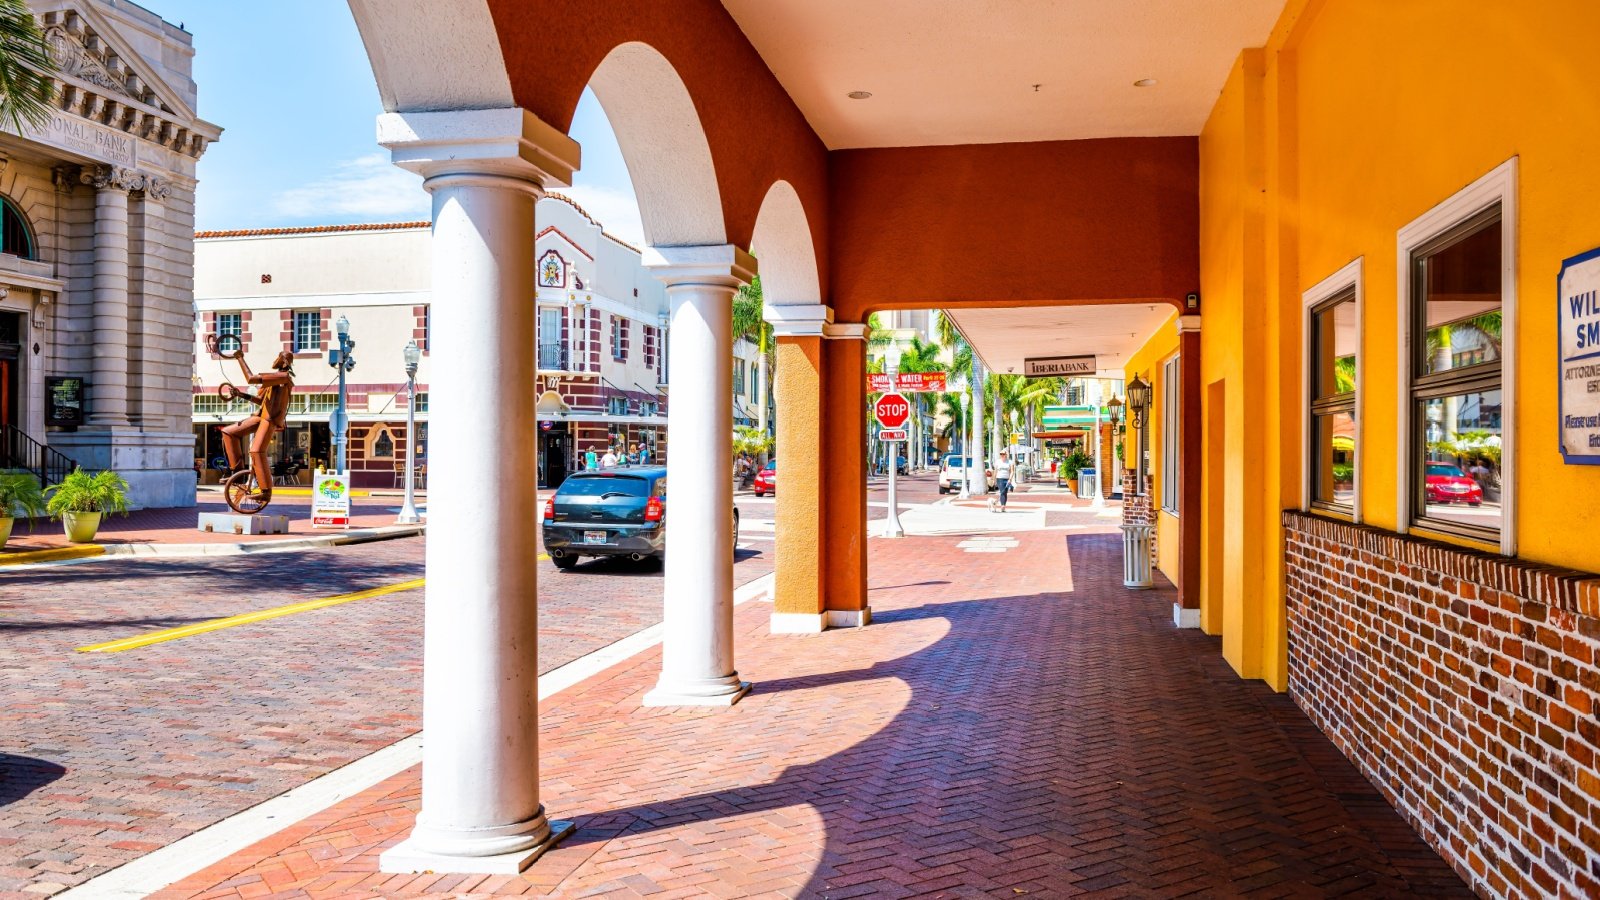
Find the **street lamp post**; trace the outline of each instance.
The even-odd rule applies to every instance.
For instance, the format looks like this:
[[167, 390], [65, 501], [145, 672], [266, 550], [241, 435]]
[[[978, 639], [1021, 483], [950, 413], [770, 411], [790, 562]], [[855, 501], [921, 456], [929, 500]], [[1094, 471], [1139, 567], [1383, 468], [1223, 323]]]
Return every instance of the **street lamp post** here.
[[[1108, 427], [1114, 439], [1116, 438], [1121, 409], [1125, 404], [1113, 394], [1112, 399], [1106, 403], [1108, 414]], [[1097, 471], [1097, 478], [1102, 479], [1100, 484], [1104, 485], [1103, 473]], [[1121, 479], [1120, 470], [1114, 477]], [[1115, 452], [1111, 461], [1115, 463]]]
[[354, 368], [355, 361], [351, 355], [356, 342], [349, 337], [349, 322], [346, 316], [341, 315], [335, 323], [339, 349], [330, 351], [329, 365], [337, 369], [339, 383], [336, 408], [331, 423], [335, 448], [335, 471], [341, 474], [347, 472], [347, 452], [348, 428], [346, 375]]
[[969, 469], [972, 463], [968, 434], [969, 424], [968, 419], [971, 403], [971, 395], [970, 390], [963, 390], [965, 402], [960, 412], [959, 430], [963, 463], [960, 474], [960, 487], [957, 499], [965, 500], [970, 498], [970, 482]]
[[405, 458], [405, 490], [403, 506], [395, 523], [403, 525], [418, 524], [421, 520], [415, 506], [414, 490], [416, 469], [415, 452], [417, 431], [415, 419], [416, 401], [416, 377], [422, 352], [414, 340], [410, 340], [403, 350], [405, 369], [408, 379], [408, 399]]

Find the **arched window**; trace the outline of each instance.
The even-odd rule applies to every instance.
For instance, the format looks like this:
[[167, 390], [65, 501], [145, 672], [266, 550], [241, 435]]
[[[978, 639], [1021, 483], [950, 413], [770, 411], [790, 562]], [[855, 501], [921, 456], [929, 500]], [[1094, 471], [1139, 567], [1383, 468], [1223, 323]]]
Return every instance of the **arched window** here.
[[16, 204], [8, 198], [0, 197], [0, 252], [28, 259], [37, 258], [33, 235], [26, 218]]
[[383, 459], [391, 459], [395, 457], [395, 441], [389, 429], [385, 426], [379, 424], [370, 435], [369, 454], [372, 458]]

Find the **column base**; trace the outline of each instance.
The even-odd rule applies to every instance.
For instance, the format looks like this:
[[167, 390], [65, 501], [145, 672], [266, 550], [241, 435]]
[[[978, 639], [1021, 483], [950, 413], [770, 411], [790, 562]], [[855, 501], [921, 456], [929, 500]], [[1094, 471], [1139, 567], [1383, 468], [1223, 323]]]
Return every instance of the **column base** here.
[[827, 627], [832, 628], [861, 627], [871, 624], [871, 611], [868, 607], [858, 610], [828, 610], [825, 614]]
[[772, 613], [769, 628], [771, 634], [800, 634], [819, 633], [827, 629], [861, 627], [870, 624], [872, 611], [868, 608], [860, 610], [827, 610], [821, 613]]
[[572, 821], [550, 820], [548, 837], [530, 848], [489, 856], [472, 856], [434, 852], [418, 846], [416, 838], [410, 838], [380, 854], [380, 871], [387, 873], [413, 873], [517, 875], [574, 831], [575, 825]]
[[745, 695], [751, 691], [753, 686], [752, 682], [736, 681], [732, 691], [725, 693], [709, 695], [695, 692], [692, 688], [686, 689], [671, 685], [660, 684], [644, 696], [642, 705], [648, 707], [691, 706], [705, 706], [722, 707], [734, 705]]
[[769, 628], [771, 634], [790, 634], [819, 633], [827, 627], [826, 613], [792, 613], [774, 612], [771, 616]]
[[1180, 604], [1175, 603], [1173, 607], [1173, 620], [1176, 628], [1200, 628], [1200, 609], [1185, 609]]

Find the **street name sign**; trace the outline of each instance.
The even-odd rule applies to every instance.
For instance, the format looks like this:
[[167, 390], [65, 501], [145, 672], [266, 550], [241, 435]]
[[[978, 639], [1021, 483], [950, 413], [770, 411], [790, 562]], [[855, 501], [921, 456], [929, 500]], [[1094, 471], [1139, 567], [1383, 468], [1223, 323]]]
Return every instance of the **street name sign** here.
[[947, 390], [947, 375], [943, 372], [926, 372], [928, 373], [867, 374], [867, 388], [869, 392], [931, 392], [942, 393]]
[[1093, 376], [1097, 370], [1097, 358], [1091, 354], [1087, 356], [1072, 356], [1024, 359], [1024, 375], [1031, 377], [1040, 377], [1082, 375]]
[[1565, 463], [1572, 464], [1600, 465], [1600, 247], [1564, 261], [1558, 277], [1558, 306], [1560, 447]]
[[883, 442], [897, 442], [907, 440], [907, 431], [904, 429], [881, 429], [878, 435], [878, 439]]
[[875, 403], [873, 409], [874, 415], [882, 429], [901, 429], [908, 421], [910, 414], [910, 405], [908, 400], [903, 396], [897, 393], [889, 393], [879, 398]]

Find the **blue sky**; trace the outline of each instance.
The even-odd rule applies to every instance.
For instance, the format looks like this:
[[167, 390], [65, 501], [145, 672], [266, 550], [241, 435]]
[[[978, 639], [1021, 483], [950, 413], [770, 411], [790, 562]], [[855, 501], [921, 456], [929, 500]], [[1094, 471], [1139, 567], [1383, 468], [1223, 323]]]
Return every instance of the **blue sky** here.
[[[200, 116], [225, 128], [221, 141], [211, 146], [200, 161], [197, 227], [202, 230], [427, 219], [430, 204], [418, 178], [392, 166], [374, 140], [375, 118], [381, 109], [373, 76], [347, 4], [339, 0], [275, 0], [266, 3], [229, 0], [140, 0], [169, 21], [183, 24], [194, 36]], [[614, 135], [593, 96], [586, 91], [570, 133], [583, 146], [583, 167], [571, 189], [563, 189], [617, 236], [636, 244], [643, 243], [636, 202]]]

